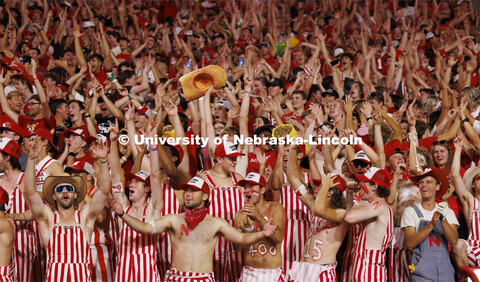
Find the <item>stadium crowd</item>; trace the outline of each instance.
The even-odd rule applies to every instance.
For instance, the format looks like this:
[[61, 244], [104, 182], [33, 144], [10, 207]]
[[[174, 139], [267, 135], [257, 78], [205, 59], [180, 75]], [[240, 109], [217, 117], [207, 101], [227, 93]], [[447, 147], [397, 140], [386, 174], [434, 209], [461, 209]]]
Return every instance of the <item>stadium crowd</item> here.
[[[471, 0], [287, 0], [243, 1], [207, 0], [121, 1], [63, 0], [2, 0], [0, 10], [0, 281], [449, 281], [456, 281], [462, 266], [480, 266], [480, 92], [479, 87], [480, 35], [480, 14], [474, 11]], [[307, 140], [359, 137], [361, 144], [276, 144], [237, 144], [235, 136], [264, 138], [301, 137]], [[189, 144], [136, 144], [140, 135], [145, 140], [174, 137], [192, 140]], [[217, 88], [222, 75], [211, 70], [214, 64], [226, 73], [226, 84]], [[190, 97], [193, 90], [202, 98]]]

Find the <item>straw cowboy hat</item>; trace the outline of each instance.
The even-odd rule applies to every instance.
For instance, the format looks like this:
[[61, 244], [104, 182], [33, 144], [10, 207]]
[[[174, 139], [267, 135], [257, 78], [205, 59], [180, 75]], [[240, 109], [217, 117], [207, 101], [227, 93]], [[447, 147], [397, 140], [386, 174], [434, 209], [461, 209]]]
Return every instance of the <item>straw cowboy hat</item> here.
[[215, 65], [210, 65], [187, 74], [181, 77], [179, 80], [186, 98], [189, 102], [203, 96], [206, 93], [210, 86], [214, 86], [214, 89], [219, 89], [225, 84], [227, 79], [227, 75], [225, 71], [222, 67]]
[[45, 179], [43, 190], [43, 195], [46, 201], [51, 205], [55, 202], [53, 198], [53, 192], [55, 187], [59, 184], [66, 183], [71, 184], [75, 187], [75, 191], [77, 194], [77, 203], [79, 203], [85, 198], [86, 194], [86, 184], [84, 180], [81, 176], [50, 176]]
[[480, 166], [475, 167], [473, 166], [466, 171], [463, 177], [463, 179], [466, 189], [473, 194], [474, 192], [472, 189], [473, 180], [476, 175], [480, 174]]

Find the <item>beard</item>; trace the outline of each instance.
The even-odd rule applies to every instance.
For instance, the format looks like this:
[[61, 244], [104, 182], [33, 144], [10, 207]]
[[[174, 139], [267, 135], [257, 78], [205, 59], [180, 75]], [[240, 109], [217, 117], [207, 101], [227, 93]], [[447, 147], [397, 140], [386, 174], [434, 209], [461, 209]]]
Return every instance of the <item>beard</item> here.
[[61, 199], [57, 200], [57, 206], [62, 208], [64, 209], [68, 209], [75, 205], [75, 199], [71, 198], [73, 199], [71, 199], [67, 202], [62, 201]]

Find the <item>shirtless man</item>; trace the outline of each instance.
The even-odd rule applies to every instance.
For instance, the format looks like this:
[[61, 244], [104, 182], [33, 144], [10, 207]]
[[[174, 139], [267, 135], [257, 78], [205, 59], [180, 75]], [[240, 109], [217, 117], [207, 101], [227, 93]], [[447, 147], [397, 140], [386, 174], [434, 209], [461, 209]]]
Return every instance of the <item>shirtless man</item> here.
[[480, 167], [471, 167], [465, 174], [463, 180], [460, 174], [461, 161], [460, 163], [462, 147], [464, 142], [462, 136], [457, 136], [454, 141], [455, 149], [454, 157], [451, 171], [455, 187], [455, 190], [462, 204], [469, 230], [469, 234], [468, 241], [460, 239], [454, 250], [455, 258], [458, 266], [480, 266], [480, 236], [479, 232], [480, 218]]
[[356, 246], [354, 258], [353, 273], [352, 281], [372, 281], [372, 277], [375, 281], [387, 281], [387, 274], [385, 264], [385, 257], [386, 249], [392, 245], [393, 231], [393, 214], [391, 209], [384, 198], [389, 196], [390, 178], [383, 170], [372, 166], [365, 174], [357, 174], [356, 178], [360, 180], [361, 192], [361, 198], [363, 202], [351, 208], [345, 217], [345, 221], [350, 224], [361, 224], [359, 239]]
[[244, 233], [257, 232], [263, 229], [269, 219], [273, 219], [273, 224], [280, 226], [272, 236], [247, 247], [248, 251], [245, 255], [245, 264], [239, 281], [285, 281], [282, 269], [282, 254], [281, 249], [283, 238], [286, 219], [285, 211], [281, 204], [265, 200], [264, 197], [267, 187], [267, 183], [264, 177], [257, 173], [251, 172], [242, 180], [238, 182], [240, 186], [244, 187], [245, 206], [236, 215], [235, 222], [235, 226]]
[[[291, 147], [287, 167], [287, 178], [296, 194], [300, 200], [308, 209], [313, 216], [310, 217], [310, 225], [303, 253], [299, 261], [294, 261], [289, 272], [289, 281], [337, 281], [336, 272], [336, 255], [348, 230], [348, 225], [344, 220], [346, 213], [346, 205], [341, 191], [346, 188], [346, 183], [340, 176], [328, 177], [323, 177], [320, 184], [318, 180], [313, 180], [314, 184], [320, 186], [320, 190], [309, 192], [299, 176], [299, 167], [295, 158], [296, 154], [294, 147]], [[317, 167], [311, 162], [311, 172], [316, 175], [318, 171]]]
[[0, 281], [7, 281], [5, 282], [15, 281], [15, 272], [16, 274], [15, 267], [14, 258], [15, 254], [14, 249], [14, 235], [15, 231], [14, 226], [12, 221], [6, 219], [5, 212], [5, 206], [9, 199], [9, 195], [4, 189], [0, 187]]
[[111, 199], [111, 204], [114, 210], [119, 217], [134, 230], [143, 234], [159, 234], [163, 232], [168, 232], [172, 247], [173, 255], [171, 274], [165, 281], [184, 281], [180, 279], [203, 279], [203, 281], [215, 281], [213, 271], [213, 264], [212, 257], [219, 235], [223, 236], [228, 240], [240, 244], [252, 244], [266, 237], [272, 237], [275, 233], [277, 226], [271, 225], [272, 219], [265, 225], [262, 232], [248, 233], [241, 233], [237, 230], [228, 224], [226, 220], [217, 217], [213, 217], [207, 214], [208, 210], [205, 206], [209, 199], [210, 189], [205, 181], [198, 177], [193, 177], [188, 183], [180, 185], [180, 189], [185, 190], [185, 202], [186, 212], [179, 214], [170, 214], [154, 221], [147, 222], [143, 222], [125, 213], [121, 204]]
[[55, 210], [44, 204], [35, 187], [35, 176], [34, 172], [35, 162], [42, 150], [37, 144], [44, 141], [38, 137], [34, 137], [34, 144], [30, 152], [25, 175], [25, 183], [22, 187], [22, 192], [33, 215], [38, 224], [43, 246], [47, 251], [47, 268], [46, 281], [57, 281], [68, 280], [75, 276], [77, 281], [91, 281], [90, 245], [93, 227], [98, 216], [103, 209], [110, 189], [110, 181], [107, 157], [108, 150], [105, 144], [95, 145], [90, 149], [95, 152], [100, 170], [98, 182], [99, 191], [94, 195], [89, 203], [85, 203], [82, 208], [78, 209], [78, 205], [84, 198], [87, 192], [85, 182], [81, 176], [51, 176], [45, 180], [43, 192], [44, 198]]

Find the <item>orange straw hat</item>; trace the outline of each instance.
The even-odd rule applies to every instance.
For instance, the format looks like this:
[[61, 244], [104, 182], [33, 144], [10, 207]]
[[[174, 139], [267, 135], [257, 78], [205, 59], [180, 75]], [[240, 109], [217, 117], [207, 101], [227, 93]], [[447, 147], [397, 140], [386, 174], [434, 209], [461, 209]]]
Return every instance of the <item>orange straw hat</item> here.
[[227, 79], [227, 75], [225, 71], [222, 67], [215, 65], [209, 65], [209, 66], [202, 68], [182, 76], [179, 80], [186, 98], [189, 102], [203, 96], [212, 85], [215, 89], [219, 89], [225, 84]]

